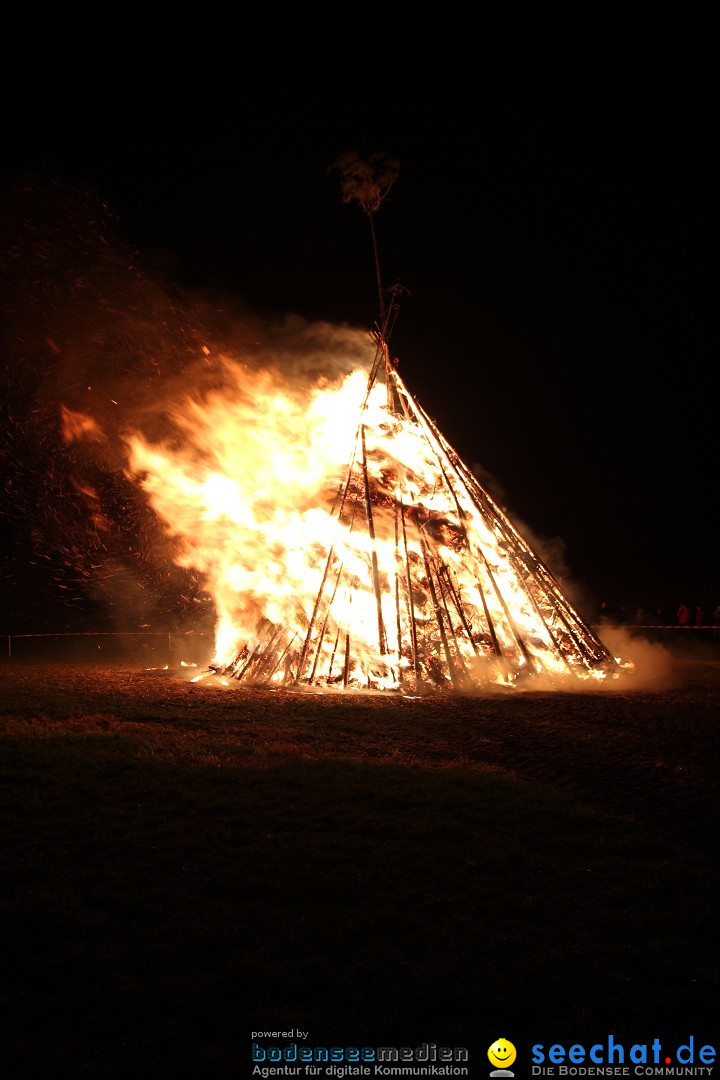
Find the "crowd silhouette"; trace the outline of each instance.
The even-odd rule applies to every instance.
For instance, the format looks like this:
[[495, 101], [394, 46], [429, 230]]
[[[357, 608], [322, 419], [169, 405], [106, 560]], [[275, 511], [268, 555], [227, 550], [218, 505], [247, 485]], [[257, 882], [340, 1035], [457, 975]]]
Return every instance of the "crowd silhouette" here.
[[622, 602], [614, 603], [602, 599], [597, 606], [595, 622], [599, 625], [616, 626], [624, 626], [647, 629], [661, 629], [666, 630], [681, 629], [692, 635], [694, 631], [698, 636], [720, 638], [720, 603], [714, 606], [705, 602], [690, 603], [688, 598], [683, 598], [675, 605], [666, 604], [652, 605], [627, 605]]

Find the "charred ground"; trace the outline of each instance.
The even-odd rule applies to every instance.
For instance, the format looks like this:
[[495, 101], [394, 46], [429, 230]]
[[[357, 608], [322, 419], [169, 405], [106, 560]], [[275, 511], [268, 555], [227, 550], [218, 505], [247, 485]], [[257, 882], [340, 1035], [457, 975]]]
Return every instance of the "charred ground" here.
[[60, 1060], [105, 1077], [184, 1062], [220, 1075], [250, 1075], [250, 1030], [302, 1026], [317, 1045], [410, 1045], [412, 1039], [473, 1047], [476, 1033], [513, 1026], [518, 1039], [609, 1033], [635, 1040], [672, 1031], [708, 1033], [716, 1015], [718, 966], [713, 943], [718, 875], [714, 851], [718, 780], [717, 713], [720, 673], [716, 660], [678, 660], [675, 687], [664, 691], [486, 696], [411, 700], [388, 696], [286, 694], [248, 688], [224, 690], [187, 682], [176, 671], [8, 663], [0, 669], [7, 886], [2, 919], [6, 954], [18, 958], [6, 970], [3, 1004], [9, 1060], [34, 1066]]

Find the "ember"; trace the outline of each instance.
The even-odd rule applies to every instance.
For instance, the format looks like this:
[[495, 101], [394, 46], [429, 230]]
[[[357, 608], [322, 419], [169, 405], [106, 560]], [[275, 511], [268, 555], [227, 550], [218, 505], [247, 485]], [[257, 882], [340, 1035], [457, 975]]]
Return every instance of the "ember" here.
[[177, 562], [200, 572], [217, 611], [216, 653], [210, 670], [252, 684], [420, 693], [470, 690], [493, 684], [559, 685], [566, 676], [598, 680], [617, 673], [619, 665], [568, 601], [556, 580], [468, 469], [406, 387], [390, 359], [384, 336], [377, 332], [370, 372], [357, 370], [334, 385], [320, 385], [307, 400], [269, 376], [223, 363], [232, 393], [214, 391], [201, 402], [192, 399], [173, 417], [183, 436], [175, 445], [153, 446], [138, 434], [129, 439], [131, 468], [178, 543]]

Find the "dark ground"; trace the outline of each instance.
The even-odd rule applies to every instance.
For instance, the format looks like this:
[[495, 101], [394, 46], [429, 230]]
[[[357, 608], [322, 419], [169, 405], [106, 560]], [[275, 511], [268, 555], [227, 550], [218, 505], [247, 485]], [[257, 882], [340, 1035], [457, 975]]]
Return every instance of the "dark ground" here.
[[423, 1041], [471, 1048], [472, 1076], [485, 1074], [487, 1046], [500, 1034], [515, 1041], [524, 1076], [532, 1043], [623, 1040], [718, 1042], [717, 894], [718, 716], [720, 661], [707, 649], [703, 659], [675, 658], [672, 689], [405, 700], [395, 697], [286, 694], [192, 684], [178, 671], [4, 661], [0, 666], [3, 886], [1, 928], [4, 965], [1, 1007], [5, 1075], [143, 1076], [181, 1067], [208, 1076], [251, 1076], [250, 1032], [295, 1027], [310, 1031], [308, 1045], [416, 1045]]

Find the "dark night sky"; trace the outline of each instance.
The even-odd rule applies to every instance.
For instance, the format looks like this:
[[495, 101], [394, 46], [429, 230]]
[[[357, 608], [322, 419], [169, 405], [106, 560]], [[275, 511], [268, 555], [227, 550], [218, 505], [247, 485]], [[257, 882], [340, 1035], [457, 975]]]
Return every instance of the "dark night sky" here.
[[328, 165], [345, 149], [386, 150], [401, 161], [400, 177], [377, 221], [386, 283], [398, 280], [409, 290], [390, 345], [405, 379], [468, 463], [480, 462], [503, 485], [506, 506], [542, 536], [563, 538], [570, 569], [592, 596], [648, 605], [720, 601], [716, 556], [715, 254], [717, 249], [717, 170], [709, 25], [603, 17], [566, 11], [523, 18], [492, 9], [454, 25], [397, 6], [373, 20], [369, 9], [331, 17], [276, 11], [230, 24], [175, 22], [171, 28], [110, 20], [91, 48], [81, 47], [71, 25], [17, 39], [24, 60], [11, 80], [3, 175], [9, 181], [26, 171], [91, 188], [110, 204], [124, 238], [186, 286], [229, 294], [258, 312], [371, 325], [377, 313], [368, 226], [358, 211], [342, 204]]

